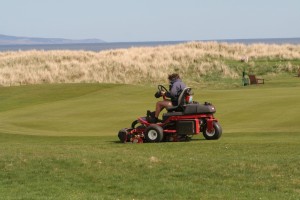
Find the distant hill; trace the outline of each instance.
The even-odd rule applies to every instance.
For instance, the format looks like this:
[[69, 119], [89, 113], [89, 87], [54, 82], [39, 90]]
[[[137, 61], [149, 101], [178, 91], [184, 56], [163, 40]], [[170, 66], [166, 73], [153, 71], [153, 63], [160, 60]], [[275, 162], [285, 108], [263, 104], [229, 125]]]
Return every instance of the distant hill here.
[[104, 43], [105, 41], [98, 39], [89, 39], [75, 40], [59, 38], [45, 38], [25, 37], [21, 37], [4, 35], [0, 34], [0, 45], [17, 45], [44, 44], [66, 44], [85, 43]]

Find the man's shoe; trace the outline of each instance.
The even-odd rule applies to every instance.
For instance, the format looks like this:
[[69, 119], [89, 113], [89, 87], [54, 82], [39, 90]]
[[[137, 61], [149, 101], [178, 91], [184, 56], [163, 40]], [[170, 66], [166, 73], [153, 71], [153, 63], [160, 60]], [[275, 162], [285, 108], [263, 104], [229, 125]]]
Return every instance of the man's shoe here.
[[151, 112], [150, 110], [147, 110], [146, 116], [149, 117], [155, 118], [155, 111]]
[[156, 123], [161, 122], [163, 121], [155, 117], [147, 117], [147, 121], [150, 123]]

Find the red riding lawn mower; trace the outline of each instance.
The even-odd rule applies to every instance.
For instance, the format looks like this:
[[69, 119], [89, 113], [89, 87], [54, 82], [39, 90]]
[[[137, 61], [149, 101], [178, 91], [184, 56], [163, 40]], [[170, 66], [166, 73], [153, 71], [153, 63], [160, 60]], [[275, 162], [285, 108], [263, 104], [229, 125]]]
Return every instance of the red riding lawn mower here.
[[[211, 104], [207, 102], [201, 104], [192, 100], [192, 92], [190, 87], [186, 87], [179, 96], [178, 101], [178, 105], [168, 108], [166, 113], [163, 114], [162, 121], [153, 123], [153, 112], [147, 111], [147, 116], [138, 118], [138, 119], [132, 122], [131, 128], [125, 128], [119, 131], [118, 136], [121, 142], [125, 143], [128, 142], [137, 143], [150, 142], [187, 141], [191, 140], [192, 136], [202, 132], [204, 137], [208, 140], [216, 140], [220, 138], [222, 134], [222, 129], [217, 119], [213, 115], [216, 111], [215, 107]], [[161, 92], [169, 92], [163, 85], [158, 85], [158, 91], [155, 95], [156, 99], [160, 97]], [[163, 96], [164, 100], [167, 97]]]

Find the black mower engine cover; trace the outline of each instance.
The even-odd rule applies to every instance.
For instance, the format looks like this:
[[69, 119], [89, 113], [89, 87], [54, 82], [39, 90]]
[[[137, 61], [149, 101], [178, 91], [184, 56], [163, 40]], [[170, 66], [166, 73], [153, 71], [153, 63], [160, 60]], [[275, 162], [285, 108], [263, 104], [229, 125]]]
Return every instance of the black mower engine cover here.
[[207, 114], [212, 114], [216, 112], [216, 110], [214, 106], [211, 104], [206, 102], [203, 104], [196, 103], [188, 104], [187, 104], [184, 110], [184, 114], [196, 114], [200, 113]]

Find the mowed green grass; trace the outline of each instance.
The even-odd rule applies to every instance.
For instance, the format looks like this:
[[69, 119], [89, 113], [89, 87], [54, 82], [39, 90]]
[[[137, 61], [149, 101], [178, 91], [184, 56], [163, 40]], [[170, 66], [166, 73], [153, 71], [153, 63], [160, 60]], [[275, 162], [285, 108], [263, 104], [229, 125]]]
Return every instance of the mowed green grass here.
[[[106, 136], [110, 135], [115, 136], [119, 129], [130, 126], [131, 122], [140, 116], [144, 116], [147, 109], [154, 110], [156, 100], [154, 94], [157, 89], [153, 86], [116, 85], [110, 84], [58, 84], [56, 85], [40, 85], [0, 88], [0, 131], [3, 133], [9, 133], [30, 135], [53, 136]], [[300, 79], [292, 77], [288, 79], [282, 79], [277, 82], [271, 81], [264, 85], [257, 85], [240, 88], [230, 89], [200, 89], [194, 88], [194, 100], [201, 102], [207, 101], [213, 103], [217, 109], [216, 118], [218, 118], [225, 132], [229, 133], [236, 132], [294, 132], [300, 130], [300, 125], [299, 121], [300, 115], [299, 91], [300, 83]]]
[[80, 84], [40, 85], [0, 88], [0, 199], [300, 199], [300, 193], [300, 111], [300, 79], [292, 77], [275, 80], [267, 80], [267, 84], [233, 89], [194, 89], [194, 99], [200, 102], [208, 101], [213, 103], [217, 109], [216, 115], [223, 129], [223, 136], [218, 141], [206, 141], [202, 135], [195, 136], [192, 142], [147, 144], [123, 144], [118, 142], [117, 134], [119, 129], [129, 126], [136, 117], [144, 115], [147, 109], [154, 109], [155, 99], [153, 95], [156, 88], [151, 86], [116, 85], [104, 84]]
[[65, 85], [42, 85], [26, 86], [10, 88], [1, 88], [2, 91], [0, 97], [2, 100], [0, 107], [1, 112], [0, 117], [1, 124], [0, 130], [5, 133], [10, 133], [31, 135], [66, 136], [92, 136], [115, 135], [118, 129], [129, 125], [137, 116], [146, 114], [146, 108], [154, 107], [154, 101], [152, 93], [156, 90], [155, 87], [151, 88], [126, 85], [85, 84], [69, 84]]

